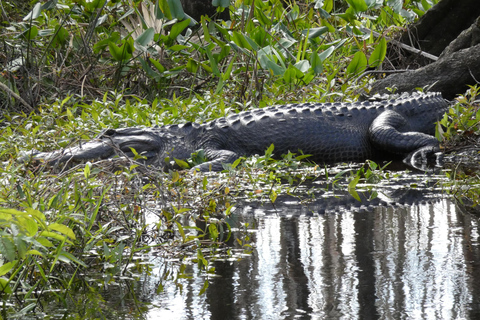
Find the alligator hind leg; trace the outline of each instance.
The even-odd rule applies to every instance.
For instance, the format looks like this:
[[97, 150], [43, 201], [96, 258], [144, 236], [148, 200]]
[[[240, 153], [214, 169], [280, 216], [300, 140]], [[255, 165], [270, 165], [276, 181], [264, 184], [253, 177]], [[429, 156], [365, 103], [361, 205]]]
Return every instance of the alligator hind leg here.
[[430, 164], [441, 165], [443, 157], [440, 149], [438, 140], [432, 136], [421, 132], [409, 131], [408, 122], [403, 116], [396, 112], [388, 110], [384, 112], [373, 121], [369, 129], [369, 134], [370, 140], [376, 149], [398, 154], [403, 156], [404, 162], [415, 168], [424, 170], [426, 164]]

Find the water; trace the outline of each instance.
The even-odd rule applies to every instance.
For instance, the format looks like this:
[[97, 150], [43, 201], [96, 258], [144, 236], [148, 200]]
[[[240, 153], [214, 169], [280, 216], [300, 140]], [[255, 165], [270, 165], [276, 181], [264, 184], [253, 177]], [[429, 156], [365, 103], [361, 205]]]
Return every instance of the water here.
[[210, 285], [204, 295], [198, 295], [205, 281], [193, 267], [194, 279], [184, 281], [183, 291], [167, 285], [163, 293], [155, 296], [155, 273], [143, 287], [145, 294], [151, 294], [152, 306], [144, 317], [150, 319], [397, 319], [480, 319], [480, 270], [479, 217], [462, 211], [448, 198], [441, 198], [406, 206], [384, 206], [331, 210], [323, 214], [315, 214], [315, 210], [334, 200], [327, 198], [306, 207], [284, 199], [277, 200], [275, 207], [247, 205], [238, 208], [235, 212], [237, 223], [248, 222], [256, 226], [254, 236], [255, 249], [250, 256], [239, 260], [215, 263], [218, 277], [210, 278]]

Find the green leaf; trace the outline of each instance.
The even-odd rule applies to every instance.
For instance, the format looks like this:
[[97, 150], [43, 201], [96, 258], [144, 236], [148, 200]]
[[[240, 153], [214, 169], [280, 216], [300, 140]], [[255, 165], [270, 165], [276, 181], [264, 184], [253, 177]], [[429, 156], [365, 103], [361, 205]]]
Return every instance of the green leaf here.
[[184, 45], [180, 45], [176, 44], [178, 45], [174, 45], [170, 47], [169, 46], [169, 50], [171, 50], [177, 52], [185, 49], [189, 47]]
[[120, 39], [120, 33], [118, 32], [112, 32], [112, 33], [109, 38], [98, 41], [93, 47], [93, 49], [94, 53], [98, 54], [101, 50], [103, 50], [108, 46], [110, 42], [114, 44], [118, 42]]
[[37, 250], [33, 249], [29, 250], [26, 253], [26, 255], [36, 255], [44, 257], [43, 256], [43, 254]]
[[388, 6], [392, 8], [392, 9], [395, 13], [399, 13], [401, 11], [403, 4], [403, 0], [388, 0], [387, 3]]
[[16, 246], [17, 253], [19, 258], [21, 259], [25, 258], [27, 249], [27, 244], [24, 238], [24, 236], [20, 235], [16, 235], [18, 236], [14, 237], [14, 242]]
[[320, 52], [319, 56], [322, 62], [326, 60], [333, 52], [335, 49], [335, 45], [334, 47], [333, 45], [329, 47], [321, 53]]
[[12, 292], [11, 288], [8, 283], [9, 283], [7, 279], [3, 278], [0, 278], [0, 292], [2, 292], [6, 293], [11, 294]]
[[275, 192], [276, 191], [272, 189], [269, 196], [272, 203], [274, 203], [275, 202], [277, 197], [277, 193]]
[[75, 235], [73, 232], [73, 230], [66, 226], [66, 225], [58, 223], [52, 223], [48, 225], [48, 227], [49, 229], [57, 231], [65, 235], [71, 239], [75, 240]]
[[56, 8], [56, 6], [58, 2], [58, 0], [50, 0], [48, 1], [44, 4], [41, 6], [42, 11], [43, 10], [48, 10]]
[[[329, 31], [329, 28], [325, 26], [324, 26], [317, 28], [313, 28], [309, 29], [308, 38], [308, 39], [312, 39], [316, 38], [325, 33]], [[305, 30], [301, 33], [305, 35], [306, 35], [308, 30]]]
[[219, 7], [219, 6], [223, 8], [228, 8], [230, 5], [230, 0], [212, 0], [212, 5], [215, 7]]
[[2, 276], [6, 274], [16, 265], [17, 261], [18, 260], [13, 260], [15, 261], [8, 262], [1, 266], [0, 269], [0, 276]]
[[311, 56], [310, 57], [310, 63], [313, 69], [314, 73], [319, 74], [321, 74], [323, 70], [323, 66], [322, 61], [319, 56], [316, 52], [313, 52]]
[[362, 51], [358, 51], [354, 56], [347, 68], [347, 73], [353, 75], [363, 72], [366, 68], [367, 64], [367, 60], [365, 55]]
[[90, 0], [86, 1], [82, 1], [83, 6], [84, 5], [87, 12], [92, 12], [96, 9], [101, 8], [104, 4], [106, 0]]
[[244, 35], [237, 31], [233, 31], [232, 34], [232, 38], [233, 42], [239, 46], [239, 47], [244, 48], [248, 50], [252, 50], [252, 48], [249, 42], [246, 40]]
[[27, 313], [35, 308], [37, 304], [36, 302], [33, 302], [29, 304], [20, 310], [19, 309], [18, 314], [27, 314]]
[[[339, 17], [343, 19], [347, 22], [351, 24], [354, 24], [355, 22], [355, 16], [351, 11], [347, 10], [345, 13], [339, 14], [338, 15]], [[351, 9], [350, 7], [349, 9]]]
[[266, 68], [272, 70], [274, 75], [282, 75], [284, 74], [286, 70], [284, 67], [280, 66], [271, 60], [269, 58], [266, 62], [265, 60]]
[[207, 17], [203, 16], [201, 18], [201, 24], [204, 35], [204, 37], [206, 42], [211, 42], [210, 32], [209, 32], [207, 24], [206, 18]]
[[265, 156], [266, 158], [270, 158], [273, 153], [274, 149], [274, 144], [271, 144], [265, 152]]
[[346, 1], [354, 11], [356, 13], [363, 12], [367, 10], [368, 10], [368, 6], [365, 1], [366, 0], [346, 0]]
[[[66, 237], [54, 232], [46, 231], [42, 231], [40, 234], [40, 236], [45, 237], [47, 237], [55, 239], [61, 241], [65, 241], [70, 243], [72, 242], [65, 240], [67, 239]], [[41, 243], [40, 240], [39, 242]]]
[[70, 263], [72, 261], [79, 265], [83, 266], [83, 267], [87, 268], [87, 265], [68, 252], [62, 251], [59, 255], [57, 259], [66, 263]]
[[[264, 69], [270, 69], [272, 70], [274, 75], [282, 75], [284, 74], [286, 70], [285, 66], [279, 66], [274, 60], [275, 56], [281, 59], [280, 55], [277, 53], [275, 49], [270, 46], [268, 46], [263, 48], [258, 51], [258, 55], [260, 64]], [[283, 64], [283, 60], [279, 60], [282, 64]]]
[[14, 261], [16, 256], [15, 246], [13, 242], [9, 237], [2, 235], [0, 239], [0, 251], [1, 255], [7, 259], [9, 261]]
[[178, 230], [178, 231], [182, 237], [183, 242], [184, 244], [186, 240], [186, 236], [184, 230], [184, 229], [181, 223], [175, 220], [173, 221], [176, 223]]
[[202, 62], [200, 64], [208, 73], [212, 73], [213, 72], [212, 68], [208, 65]]
[[377, 0], [365, 0], [366, 6], [367, 4], [368, 9], [374, 8], [376, 6], [377, 2]]
[[208, 280], [205, 280], [204, 284], [202, 288], [199, 293], [199, 296], [203, 295], [205, 293], [209, 286], [209, 284]]
[[175, 163], [181, 168], [184, 169], [189, 169], [190, 167], [187, 162], [184, 161], [179, 159], [174, 158]]
[[25, 228], [28, 236], [33, 237], [38, 231], [38, 226], [36, 221], [32, 218], [25, 218], [22, 224]]
[[246, 40], [252, 49], [253, 50], [258, 51], [259, 47], [257, 43], [252, 39], [249, 37], [244, 35], [245, 40]]
[[127, 42], [124, 42], [119, 48], [115, 43], [111, 42], [108, 42], [109, 51], [112, 56], [115, 60], [120, 62], [121, 61], [128, 60], [132, 57], [131, 52], [129, 52], [128, 46]]
[[4, 222], [8, 221], [11, 221], [13, 219], [12, 214], [11, 214], [7, 212], [3, 211], [5, 209], [0, 209], [0, 221], [6, 221]]
[[[91, 215], [87, 229], [89, 232], [93, 226], [99, 211], [100, 207], [102, 203], [106, 193], [109, 191], [113, 184], [110, 184], [108, 187], [104, 188], [104, 189], [101, 196], [97, 201], [97, 203], [94, 210]], [[132, 148], [131, 148], [132, 150], [134, 149]]]
[[386, 38], [381, 38], [381, 39], [378, 44], [377, 44], [368, 61], [369, 66], [371, 67], [375, 67], [382, 63], [386, 55], [387, 47], [387, 43], [385, 39]]
[[266, 16], [261, 8], [257, 7], [255, 9], [255, 19], [256, 17], [259, 21], [261, 25], [265, 26], [270, 27], [272, 23], [271, 19]]
[[331, 8], [328, 8], [328, 5], [332, 4], [333, 5], [332, 1], [330, 0], [325, 1], [325, 6], [323, 3], [324, 1], [322, 0], [316, 0], [315, 3], [314, 7], [320, 14], [321, 18], [325, 19], [329, 19], [331, 17], [328, 10], [326, 9], [330, 9], [331, 12]]
[[35, 4], [34, 8], [29, 13], [28, 15], [23, 18], [23, 21], [27, 21], [32, 19], [33, 20], [39, 17], [41, 13], [41, 10], [42, 4], [39, 0], [39, 2]]
[[292, 66], [288, 66], [290, 67], [286, 70], [285, 71], [283, 75], [283, 80], [288, 84], [294, 83], [297, 78], [296, 75], [296, 71], [294, 67]]
[[218, 66], [218, 64], [211, 51], [209, 47], [207, 46], [205, 49], [207, 56], [209, 60], [212, 71], [215, 76], [220, 76], [220, 72]]
[[172, 27], [168, 37], [172, 40], [175, 40], [180, 33], [186, 28], [187, 28], [190, 22], [190, 20], [188, 19], [183, 21], [175, 23]]
[[[310, 61], [305, 60], [301, 60], [294, 64], [294, 67], [298, 70], [303, 73], [307, 73], [311, 66], [309, 62]], [[304, 74], [299, 74], [297, 71], [297, 76], [301, 77]]]
[[165, 16], [169, 19], [171, 19], [171, 15], [170, 11], [168, 7], [168, 2], [167, 4], [166, 0], [156, 0], [155, 5], [154, 12], [156, 19], [163, 19]]
[[166, 69], [165, 69], [161, 63], [156, 60], [152, 58], [149, 58], [150, 61], [159, 72], [165, 72]]
[[38, 237], [36, 240], [42, 245], [45, 247], [52, 247], [54, 246], [53, 243], [44, 237]]
[[135, 40], [136, 48], [141, 50], [145, 52], [147, 50], [146, 46], [153, 40], [155, 31], [153, 27], [151, 27], [146, 30], [136, 39]]
[[241, 157], [237, 159], [232, 163], [231, 167], [232, 165], [232, 168], [236, 168], [241, 162], [242, 160], [246, 160], [245, 159], [244, 157]]
[[233, 66], [235, 59], [236, 56], [234, 56], [231, 60], [227, 69], [222, 75], [223, 80], [228, 80], [230, 78], [233, 67]]
[[350, 194], [351, 195], [357, 200], [361, 202], [361, 198], [359, 196], [356, 190], [356, 186], [358, 183], [360, 179], [360, 176], [357, 175], [349, 184], [347, 189]]
[[421, 1], [423, 7], [425, 11], [429, 10], [431, 7], [430, 3], [428, 1], [424, 0]]
[[69, 35], [68, 31], [63, 27], [59, 25], [58, 24], [55, 28], [55, 35], [53, 39], [52, 40], [52, 45], [53, 47], [57, 47], [60, 45], [64, 46], [67, 42]]
[[218, 238], [219, 234], [217, 226], [213, 223], [211, 223], [208, 228], [209, 230], [210, 239], [213, 241], [216, 241]]
[[331, 12], [333, 10], [334, 4], [334, 0], [325, 0], [324, 2], [323, 9], [327, 12]]
[[31, 40], [37, 36], [38, 34], [38, 28], [36, 26], [32, 25], [32, 26], [20, 34], [20, 36], [24, 36], [27, 40]]
[[[175, 19], [181, 20], [185, 18], [185, 14], [180, 0], [167, 0], [170, 10], [172, 17], [173, 18], [177, 18]], [[187, 25], [187, 27], [190, 21], [188, 20], [184, 20], [187, 21], [188, 21]]]
[[187, 70], [188, 71], [192, 73], [196, 73], [198, 69], [198, 65], [196, 61], [191, 58], [189, 58], [189, 59], [186, 66]]
[[84, 170], [84, 174], [85, 178], [87, 178], [88, 179], [90, 175], [91, 169], [90, 171], [91, 163], [92, 162], [87, 162], [87, 164], [85, 166], [83, 172]]

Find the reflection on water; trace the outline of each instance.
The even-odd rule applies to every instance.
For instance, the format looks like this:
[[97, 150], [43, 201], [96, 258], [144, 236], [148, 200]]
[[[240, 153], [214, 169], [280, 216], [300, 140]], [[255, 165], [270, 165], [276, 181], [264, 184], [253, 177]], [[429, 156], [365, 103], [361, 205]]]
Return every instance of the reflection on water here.
[[212, 279], [205, 295], [197, 295], [203, 285], [203, 279], [196, 277], [185, 282], [182, 293], [167, 286], [164, 293], [154, 299], [153, 304], [159, 306], [149, 311], [149, 319], [214, 319], [466, 319], [480, 319], [480, 253], [478, 227], [479, 221], [478, 217], [459, 211], [450, 200], [444, 199], [431, 204], [415, 205], [405, 208], [387, 208], [379, 207], [360, 213], [347, 212], [310, 216], [299, 216], [294, 212], [284, 212], [280, 215], [262, 215], [262, 208], [241, 208], [238, 219], [256, 223], [258, 230], [255, 234], [256, 251], [249, 257], [235, 262], [217, 262], [215, 266], [220, 276]]

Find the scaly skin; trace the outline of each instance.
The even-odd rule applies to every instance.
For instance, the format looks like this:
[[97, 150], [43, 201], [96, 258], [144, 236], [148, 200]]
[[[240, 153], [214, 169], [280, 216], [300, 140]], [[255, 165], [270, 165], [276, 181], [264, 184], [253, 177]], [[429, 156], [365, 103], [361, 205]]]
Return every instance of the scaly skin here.
[[386, 159], [402, 157], [412, 165], [440, 152], [438, 141], [433, 136], [436, 123], [447, 110], [448, 104], [439, 93], [403, 95], [399, 99], [369, 102], [317, 104], [313, 103], [295, 104], [271, 107], [249, 111], [214, 120], [203, 124], [191, 123], [150, 128], [130, 128], [106, 130], [95, 139], [80, 146], [60, 151], [47, 152], [35, 154], [33, 159], [42, 159], [49, 162], [61, 162], [115, 157], [120, 149], [122, 155], [132, 156], [131, 148], [148, 157], [146, 163], [166, 168], [165, 158], [185, 159], [198, 149], [204, 149], [208, 161], [193, 168], [203, 171], [218, 171], [223, 169], [223, 164], [231, 163], [241, 156], [249, 156], [263, 153], [273, 143], [276, 157], [289, 152], [301, 152], [312, 155], [310, 159], [318, 163], [357, 162], [369, 159]]

